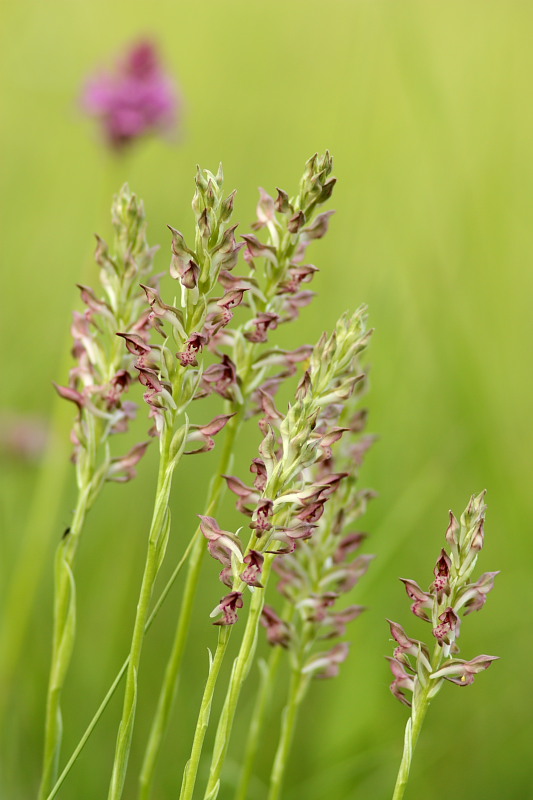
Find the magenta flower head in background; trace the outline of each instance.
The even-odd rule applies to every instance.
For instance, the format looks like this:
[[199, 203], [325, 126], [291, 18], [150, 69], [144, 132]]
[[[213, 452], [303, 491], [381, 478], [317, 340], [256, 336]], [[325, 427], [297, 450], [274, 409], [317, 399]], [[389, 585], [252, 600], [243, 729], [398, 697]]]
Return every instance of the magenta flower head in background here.
[[164, 70], [155, 44], [148, 40], [141, 40], [131, 46], [111, 71], [100, 71], [88, 80], [82, 96], [82, 106], [89, 115], [97, 117], [101, 122], [106, 140], [115, 151], [120, 151], [141, 137], [155, 133], [170, 132], [175, 126], [180, 100], [175, 82]]

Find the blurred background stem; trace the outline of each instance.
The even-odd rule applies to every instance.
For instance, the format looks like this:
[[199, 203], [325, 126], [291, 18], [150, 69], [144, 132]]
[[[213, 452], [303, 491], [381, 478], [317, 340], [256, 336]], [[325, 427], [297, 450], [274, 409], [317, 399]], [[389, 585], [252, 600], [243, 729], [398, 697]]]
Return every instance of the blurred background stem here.
[[70, 531], [66, 532], [57, 552], [55, 575], [54, 624], [51, 664], [47, 699], [44, 744], [43, 770], [39, 795], [40, 800], [46, 798], [56, 778], [62, 735], [61, 697], [65, 676], [68, 670], [75, 637], [76, 617], [75, 582], [73, 568], [77, 547], [89, 506], [89, 498], [91, 491], [91, 479], [80, 490]]
[[288, 698], [282, 713], [281, 730], [271, 774], [268, 800], [279, 800], [285, 775], [289, 762], [291, 748], [299, 709], [306, 693], [310, 678], [302, 672], [301, 664], [292, 669]]
[[[2, 726], [11, 684], [21, 657], [42, 578], [49, 564], [49, 552], [55, 534], [58, 538], [62, 531], [58, 531], [60, 514], [72, 468], [68, 438], [69, 425], [65, 424], [65, 402], [49, 386], [52, 397], [46, 444], [39, 463], [36, 484], [33, 490], [16, 560], [10, 569], [3, 612], [3, 624], [0, 629], [0, 727]], [[106, 230], [109, 224], [109, 213], [113, 196], [118, 190], [130, 163], [128, 158], [115, 158], [105, 151], [102, 163], [101, 195], [98, 228]], [[55, 379], [64, 380], [72, 365], [70, 322], [68, 316], [64, 322], [65, 336], [56, 374], [49, 375], [49, 382]], [[83, 260], [75, 282], [83, 284], [90, 282], [95, 261], [90, 253]], [[79, 294], [77, 288], [72, 294], [71, 310], [77, 305]]]

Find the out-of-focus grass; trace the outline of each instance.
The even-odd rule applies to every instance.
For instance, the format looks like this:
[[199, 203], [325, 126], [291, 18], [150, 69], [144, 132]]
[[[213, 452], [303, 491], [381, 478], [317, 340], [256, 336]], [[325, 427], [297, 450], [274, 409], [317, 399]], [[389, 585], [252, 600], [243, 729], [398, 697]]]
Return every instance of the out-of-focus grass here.
[[[338, 680], [315, 686], [299, 728], [286, 796], [295, 800], [389, 797], [399, 759], [406, 713], [388, 694], [389, 673], [383, 656], [392, 650], [384, 618], [392, 615], [422, 637], [396, 577], [409, 575], [426, 584], [442, 542], [449, 506], [460, 512], [471, 492], [489, 489], [487, 537], [480, 568], [503, 570], [485, 611], [468, 620], [462, 638], [465, 658], [487, 651], [503, 657], [467, 691], [448, 685], [429, 715], [415, 761], [410, 796], [431, 797], [448, 785], [456, 798], [532, 797], [530, 685], [532, 580], [530, 546], [532, 421], [532, 290], [533, 124], [530, 100], [532, 6], [511, 0], [435, 3], [392, 0], [270, 3], [84, 2], [18, 0], [4, 5], [1, 48], [2, 114], [2, 407], [47, 415], [66, 342], [75, 283], [89, 267], [93, 230], [110, 233], [105, 213], [112, 191], [125, 178], [146, 201], [152, 240], [161, 242], [160, 269], [168, 264], [168, 222], [190, 232], [193, 165], [224, 166], [229, 188], [239, 187], [236, 216], [245, 227], [253, 218], [257, 186], [293, 188], [308, 154], [329, 147], [335, 155], [338, 180], [331, 233], [313, 249], [319, 296], [293, 333], [295, 343], [315, 339], [345, 309], [366, 300], [376, 332], [372, 345], [371, 429], [381, 437], [365, 468], [365, 481], [380, 491], [366, 522], [377, 559], [357, 597], [370, 609], [351, 629], [354, 646]], [[152, 452], [134, 485], [108, 488], [90, 517], [79, 563], [79, 638], [66, 695], [65, 754], [73, 747], [127, 649], [154, 482]], [[187, 104], [179, 143], [147, 142], [128, 160], [111, 168], [75, 105], [85, 73], [131, 38], [147, 32], [157, 37], [182, 85]], [[7, 728], [2, 733], [1, 797], [12, 800], [32, 797], [38, 776], [50, 626], [52, 553], [50, 549], [23, 657], [12, 686]], [[212, 562], [207, 566], [178, 711], [164, 751], [159, 798], [176, 796], [207, 663], [205, 648], [216, 640], [206, 615], [220, 595]], [[1, 586], [5, 586], [18, 550], [37, 470], [3, 460], [1, 506]], [[82, 800], [105, 796], [119, 708], [115, 702], [60, 795]], [[133, 797], [135, 774], [179, 599], [174, 592], [148, 640], [128, 797]], [[176, 558], [202, 504], [204, 477], [217, 460], [215, 453], [180, 470], [174, 493], [176, 532], [169, 559]], [[231, 753], [228, 776], [237, 768], [255, 676], [251, 676]], [[278, 733], [274, 723], [266, 735], [259, 769], [264, 780]], [[58, 536], [69, 520], [72, 484], [57, 523]], [[244, 470], [252, 452], [245, 436], [238, 459]], [[249, 800], [265, 796], [259, 780]], [[70, 410], [62, 416], [67, 438]], [[225, 520], [235, 521], [228, 502]]]

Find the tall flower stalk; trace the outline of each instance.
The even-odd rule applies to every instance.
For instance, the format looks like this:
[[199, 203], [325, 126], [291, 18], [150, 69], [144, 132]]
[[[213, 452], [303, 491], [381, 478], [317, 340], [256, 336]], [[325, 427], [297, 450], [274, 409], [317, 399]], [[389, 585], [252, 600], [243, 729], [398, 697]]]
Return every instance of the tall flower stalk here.
[[[216, 176], [208, 171], [199, 169], [196, 176], [196, 190], [193, 201], [196, 223], [194, 248], [189, 247], [179, 231], [172, 229], [172, 256], [170, 274], [181, 286], [181, 305], [177, 307], [165, 304], [156, 288], [143, 286], [151, 309], [148, 320], [163, 338], [163, 344], [148, 345], [135, 331], [118, 332], [118, 336], [125, 340], [128, 351], [136, 356], [135, 366], [141, 383], [146, 389], [144, 396], [154, 422], [152, 433], [159, 438], [160, 459], [153, 514], [148, 537], [148, 546], [131, 643], [122, 714], [118, 733], [109, 792], [109, 800], [118, 800], [122, 795], [128, 762], [137, 704], [137, 680], [147, 620], [155, 581], [164, 558], [171, 525], [169, 502], [173, 473], [183, 454], [207, 452], [214, 447], [214, 437], [230, 419], [229, 415], [219, 415], [207, 424], [190, 424], [186, 411], [198, 394], [204, 368], [202, 351], [212, 335], [226, 325], [233, 315], [231, 309], [242, 300], [242, 293], [226, 293], [220, 298], [213, 297], [221, 270], [234, 268], [239, 247], [235, 242], [234, 229], [228, 225], [233, 207], [233, 194], [225, 199], [223, 195], [223, 177], [221, 168]], [[185, 450], [188, 445], [196, 449]]]
[[[205, 370], [202, 382], [203, 391], [220, 393], [227, 400], [227, 412], [235, 414], [227, 425], [225, 445], [217, 471], [210, 484], [204, 516], [215, 515], [224, 486], [224, 476], [230, 469], [234, 444], [242, 423], [260, 407], [261, 393], [268, 390], [273, 393], [281, 382], [295, 373], [297, 363], [309, 356], [309, 348], [300, 348], [292, 352], [265, 349], [270, 332], [280, 324], [295, 319], [300, 308], [311, 301], [313, 293], [302, 288], [302, 283], [308, 283], [316, 271], [314, 265], [302, 264], [308, 244], [326, 234], [330, 212], [317, 214], [318, 209], [330, 198], [335, 182], [331, 175], [333, 162], [328, 152], [321, 156], [315, 155], [308, 161], [297, 194], [291, 198], [280, 189], [276, 200], [261, 189], [254, 230], [267, 230], [267, 241], [263, 245], [255, 235], [244, 236], [245, 246], [244, 254], [251, 270], [247, 277], [232, 276], [226, 269], [221, 275], [221, 281], [229, 291], [244, 294], [248, 315], [239, 325], [230, 325], [211, 335], [210, 346], [221, 360]], [[147, 800], [152, 792], [156, 762], [175, 699], [183, 655], [188, 635], [192, 610], [205, 550], [204, 542], [198, 528], [189, 566], [176, 631], [147, 745], [140, 776], [139, 797]]]
[[[334, 609], [342, 596], [350, 592], [366, 572], [374, 556], [358, 555], [354, 558], [365, 538], [365, 534], [348, 529], [363, 515], [372, 492], [358, 489], [358, 468], [374, 436], [359, 437], [367, 418], [365, 411], [357, 411], [350, 402], [341, 420], [346, 425], [331, 434], [331, 440], [344, 433], [338, 458], [334, 457], [331, 447], [326, 448], [326, 459], [314, 466], [314, 483], [323, 488], [307, 511], [318, 526], [309, 539], [299, 542], [295, 551], [276, 560], [275, 567], [280, 577], [277, 587], [286, 599], [286, 612], [279, 617], [272, 607], [264, 606], [261, 622], [267, 630], [268, 641], [273, 645], [286, 648], [289, 656], [291, 677], [287, 700], [282, 715], [281, 729], [270, 779], [269, 800], [276, 800], [280, 797], [300, 708], [309, 690], [312, 678], [332, 678], [338, 674], [340, 665], [349, 653], [347, 641], [338, 641], [345, 635], [347, 624], [358, 617], [365, 608], [358, 605], [349, 605], [339, 610]], [[247, 795], [246, 776], [251, 774], [251, 767], [245, 764], [238, 794], [241, 798]], [[362, 382], [357, 385], [357, 395], [364, 386]]]
[[111, 457], [110, 436], [127, 430], [129, 420], [135, 413], [135, 405], [122, 399], [132, 380], [131, 374], [132, 358], [118, 343], [114, 332], [124, 325], [136, 330], [140, 339], [147, 337], [147, 317], [142, 290], [138, 286], [139, 280], [150, 281], [154, 251], [146, 242], [146, 226], [143, 206], [126, 185], [115, 199], [112, 210], [112, 219], [115, 232], [114, 250], [111, 255], [104, 241], [98, 240], [96, 255], [104, 297], [100, 298], [88, 287], [80, 285], [81, 297], [87, 308], [83, 314], [75, 312], [72, 328], [74, 343], [73, 354], [78, 364], [71, 370], [69, 386], [56, 386], [58, 394], [77, 405], [78, 413], [72, 432], [78, 492], [72, 522], [64, 534], [56, 553], [53, 639], [51, 666], [47, 699], [43, 769], [39, 797], [46, 798], [56, 777], [62, 734], [61, 696], [74, 645], [76, 622], [76, 606], [74, 568], [79, 543], [87, 514], [106, 481], [126, 481], [134, 476], [136, 464], [144, 453], [148, 443], [137, 444], [125, 457]]
[[208, 784], [205, 797], [211, 800], [217, 796], [234, 717], [242, 685], [250, 669], [255, 652], [257, 634], [264, 603], [264, 590], [267, 585], [274, 558], [281, 553], [293, 552], [296, 541], [312, 536], [314, 525], [307, 517], [313, 496], [318, 496], [324, 487], [309, 484], [305, 472], [323, 457], [324, 449], [330, 446], [332, 429], [343, 402], [351, 395], [355, 385], [364, 376], [359, 372], [358, 353], [365, 348], [369, 335], [365, 327], [365, 310], [361, 309], [352, 317], [344, 316], [339, 321], [335, 332], [328, 338], [325, 334], [312, 352], [309, 367], [299, 385], [295, 402], [289, 408], [286, 416], [279, 413], [271, 399], [264, 398], [263, 440], [259, 448], [260, 458], [254, 459], [251, 470], [257, 475], [254, 487], [247, 487], [237, 479], [229, 480], [241, 498], [243, 511], [251, 515], [252, 534], [245, 548], [237, 535], [221, 529], [215, 519], [207, 517], [202, 520], [202, 529], [212, 555], [222, 563], [221, 580], [231, 589], [214, 610], [213, 615], [221, 615], [215, 622], [221, 630], [202, 704], [190, 759], [185, 770], [180, 799], [189, 800], [193, 794], [199, 760], [220, 663], [226, 651], [230, 628], [238, 619], [237, 612], [244, 604], [243, 591], [248, 585], [253, 591], [249, 612], [239, 653], [234, 663], [223, 709], [218, 724]]
[[[392, 800], [403, 798], [408, 781], [414, 750], [430, 703], [440, 690], [445, 679], [462, 687], [472, 684], [476, 674], [487, 669], [497, 656], [481, 655], [467, 661], [455, 657], [460, 650], [457, 643], [462, 621], [460, 613], [465, 616], [482, 608], [498, 572], [485, 573], [473, 583], [471, 577], [484, 542], [485, 506], [483, 493], [473, 496], [458, 522], [451, 511], [446, 537], [449, 551], [442, 549], [434, 570], [435, 579], [425, 593], [414, 580], [402, 579], [409, 597], [414, 601], [411, 607], [413, 614], [432, 625], [432, 633], [436, 641], [432, 653], [424, 642], [409, 638], [400, 624], [389, 621], [392, 636], [397, 644], [393, 658], [389, 659], [394, 677], [391, 687], [392, 694], [412, 710], [405, 730], [403, 753]], [[405, 695], [406, 691], [412, 692], [412, 701]]]

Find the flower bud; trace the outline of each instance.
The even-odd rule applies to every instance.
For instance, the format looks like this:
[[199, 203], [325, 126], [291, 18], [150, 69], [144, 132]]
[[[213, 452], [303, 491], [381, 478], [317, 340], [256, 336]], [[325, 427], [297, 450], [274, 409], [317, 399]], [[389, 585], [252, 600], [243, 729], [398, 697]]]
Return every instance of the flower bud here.
[[288, 193], [277, 187], [277, 197], [275, 201], [275, 210], [283, 214], [287, 214], [292, 213], [293, 209], [289, 201]]

